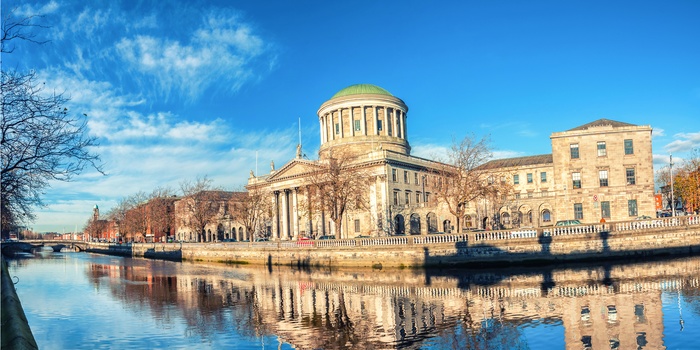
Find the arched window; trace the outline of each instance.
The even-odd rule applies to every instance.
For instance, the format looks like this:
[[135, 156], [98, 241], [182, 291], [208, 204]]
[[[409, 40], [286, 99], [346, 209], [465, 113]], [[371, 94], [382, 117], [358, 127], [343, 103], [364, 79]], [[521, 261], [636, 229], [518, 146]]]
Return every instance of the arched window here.
[[450, 220], [444, 220], [443, 223], [443, 232], [447, 233], [451, 233], [451, 224]]
[[501, 220], [504, 225], [509, 225], [510, 223], [510, 214], [506, 212], [505, 212], [501, 214]]
[[549, 210], [548, 209], [544, 209], [542, 212], [541, 217], [542, 215], [542, 221], [545, 222], [551, 222], [551, 214]]
[[395, 234], [405, 234], [405, 230], [404, 219], [403, 215], [399, 214], [395, 216], [394, 221], [395, 228], [394, 231]]
[[239, 227], [238, 231], [239, 235], [239, 240], [251, 240], [251, 237], [250, 237], [244, 232], [243, 227]]
[[437, 224], [437, 217], [435, 213], [431, 212], [427, 214], [426, 219], [428, 227], [428, 233], [433, 233], [438, 231]]
[[464, 218], [464, 227], [467, 228], [471, 228], [473, 227], [473, 223], [471, 215], [465, 215]]
[[418, 235], [421, 233], [420, 220], [420, 216], [415, 213], [410, 215], [410, 234], [414, 235]]
[[230, 238], [233, 239], [239, 240], [236, 234], [236, 228], [234, 227], [231, 228], [231, 233]]

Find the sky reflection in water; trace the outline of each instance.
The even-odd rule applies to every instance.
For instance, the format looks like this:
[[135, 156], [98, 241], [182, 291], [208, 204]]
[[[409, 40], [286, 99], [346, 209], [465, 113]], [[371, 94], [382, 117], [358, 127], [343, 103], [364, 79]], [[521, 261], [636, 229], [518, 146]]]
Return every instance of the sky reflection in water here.
[[17, 290], [40, 349], [123, 349], [242, 348], [268, 349], [314, 348], [335, 349], [346, 348], [527, 349], [592, 348], [693, 349], [700, 338], [700, 257], [653, 262], [548, 268], [487, 270], [296, 270], [284, 267], [271, 268], [182, 263], [137, 259], [128, 259], [82, 253], [43, 253], [29, 258], [9, 261], [11, 276], [18, 276]]

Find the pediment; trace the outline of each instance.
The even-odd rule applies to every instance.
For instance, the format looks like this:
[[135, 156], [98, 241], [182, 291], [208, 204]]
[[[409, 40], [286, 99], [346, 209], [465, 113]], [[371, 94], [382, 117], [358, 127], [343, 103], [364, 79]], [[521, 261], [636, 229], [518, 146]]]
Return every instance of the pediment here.
[[267, 180], [269, 181], [273, 181], [281, 179], [300, 176], [309, 173], [311, 169], [318, 167], [316, 163], [312, 161], [301, 159], [293, 159], [269, 176]]

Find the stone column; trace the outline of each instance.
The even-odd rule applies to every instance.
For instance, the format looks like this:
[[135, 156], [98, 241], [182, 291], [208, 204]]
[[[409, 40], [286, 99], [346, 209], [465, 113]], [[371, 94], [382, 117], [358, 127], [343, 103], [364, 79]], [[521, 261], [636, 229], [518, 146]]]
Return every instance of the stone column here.
[[367, 135], [366, 128], [366, 109], [365, 111], [366, 106], [362, 105], [361, 108], [362, 108], [361, 115], [361, 120], [360, 124], [361, 130], [361, 134], [366, 136]]
[[351, 133], [349, 134], [354, 137], [355, 135], [354, 121], [355, 121], [353, 113], [353, 108], [351, 105], [349, 108], [349, 120]]
[[293, 230], [293, 234], [294, 240], [298, 240], [299, 236], [299, 230], [298, 207], [298, 187], [293, 188], [292, 199], [292, 216]]
[[407, 132], [406, 119], [407, 119], [406, 114], [405, 112], [402, 112], [402, 120], [401, 118], [402, 123], [402, 127], [403, 139], [408, 140], [407, 136]]
[[373, 112], [374, 126], [373, 124], [372, 130], [374, 131], [374, 135], [379, 135], [378, 124], [378, 110], [377, 106], [372, 106]]
[[319, 121], [320, 127], [320, 139], [322, 145], [325, 142], [324, 137], [325, 134], [324, 129], [324, 116], [322, 116]]
[[289, 240], [289, 210], [288, 206], [289, 190], [285, 189], [282, 196], [282, 234], [281, 240]]
[[388, 136], [389, 134], [389, 123], [388, 110], [387, 106], [383, 106], [384, 114], [384, 128], [385, 132], [384, 134]]
[[396, 136], [400, 138], [403, 138], [403, 114], [401, 110], [400, 109], [396, 109], [396, 119], [397, 129]]
[[[279, 237], [279, 214], [278, 216], [279, 208], [279, 191], [274, 191], [273, 194], [273, 207], [272, 230], [272, 238], [274, 239], [278, 239]], [[252, 236], [251, 239], [252, 241]]]
[[339, 137], [342, 138], [344, 137], [343, 118], [342, 117], [342, 110], [340, 107], [338, 110], [338, 115], [339, 133]]

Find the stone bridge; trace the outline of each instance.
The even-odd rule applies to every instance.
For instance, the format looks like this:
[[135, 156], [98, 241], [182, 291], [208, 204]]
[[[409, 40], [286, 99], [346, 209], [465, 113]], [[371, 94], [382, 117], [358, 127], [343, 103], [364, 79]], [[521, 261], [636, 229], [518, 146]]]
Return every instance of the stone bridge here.
[[63, 248], [68, 248], [80, 251], [86, 251], [88, 243], [83, 241], [69, 240], [24, 240], [22, 241], [18, 241], [2, 242], [2, 250], [4, 253], [13, 252], [31, 252], [31, 250], [43, 247], [51, 247], [56, 252], [60, 252]]

